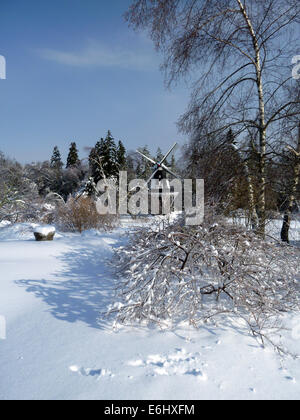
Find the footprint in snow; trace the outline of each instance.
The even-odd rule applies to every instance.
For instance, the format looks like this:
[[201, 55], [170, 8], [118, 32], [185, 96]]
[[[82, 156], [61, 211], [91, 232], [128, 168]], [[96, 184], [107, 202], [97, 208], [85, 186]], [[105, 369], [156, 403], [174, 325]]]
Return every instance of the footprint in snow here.
[[114, 377], [114, 376], [111, 371], [110, 371], [106, 369], [92, 369], [80, 367], [79, 367], [75, 365], [69, 368], [71, 372], [79, 374], [80, 376], [84, 376], [86, 377], [90, 376], [93, 377], [97, 377], [98, 379], [102, 377]]
[[286, 376], [285, 379], [294, 383], [296, 383], [296, 379], [290, 376]]
[[127, 365], [134, 367], [147, 367], [151, 369], [151, 373], [149, 374], [155, 375], [164, 376], [187, 375], [192, 376], [204, 381], [208, 380], [207, 376], [199, 367], [208, 366], [200, 358], [200, 353], [191, 354], [186, 352], [185, 349], [176, 349], [174, 353], [171, 353], [167, 356], [159, 354], [153, 355], [149, 355], [146, 360], [141, 360], [141, 359], [129, 361]]
[[140, 359], [136, 360], [130, 361], [129, 360], [128, 365], [134, 367], [138, 367], [145, 366], [145, 362], [143, 360], [139, 360]]

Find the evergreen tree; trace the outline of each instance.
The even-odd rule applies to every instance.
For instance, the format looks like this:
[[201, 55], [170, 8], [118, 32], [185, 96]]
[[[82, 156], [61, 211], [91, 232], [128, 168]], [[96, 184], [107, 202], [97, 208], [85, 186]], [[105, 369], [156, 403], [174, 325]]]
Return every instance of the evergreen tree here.
[[[152, 172], [152, 163], [147, 160], [143, 158], [142, 157], [142, 162], [141, 162], [139, 170], [140, 174], [139, 174], [141, 178], [146, 179], [147, 179], [151, 176]], [[151, 156], [147, 145], [143, 146], [145, 147], [139, 149], [140, 152], [145, 155], [151, 158]]]
[[160, 147], [157, 149], [156, 157], [156, 161], [159, 162], [163, 159], [164, 156]]
[[90, 177], [87, 182], [85, 186], [84, 191], [89, 197], [95, 197], [97, 193], [96, 184], [94, 181], [95, 180], [91, 177]]
[[128, 176], [128, 180], [129, 182], [137, 177], [137, 168], [135, 168], [135, 163], [134, 156], [132, 153], [128, 153], [126, 157], [126, 168]]
[[90, 174], [96, 184], [105, 176], [107, 178], [117, 177], [119, 172], [119, 167], [125, 167], [126, 163], [125, 153], [126, 153], [125, 147], [123, 146], [122, 142], [119, 142], [118, 149], [110, 131], [109, 130], [105, 139], [101, 138], [101, 140], [96, 143], [95, 147], [91, 150], [89, 158]]
[[60, 194], [61, 194], [62, 187], [63, 181], [63, 170], [62, 172], [63, 164], [61, 159], [61, 155], [57, 146], [55, 146], [53, 152], [50, 163], [50, 167], [52, 171], [50, 171], [49, 176], [49, 187], [50, 191]]
[[176, 172], [177, 168], [176, 167], [176, 163], [174, 153], [171, 158], [171, 170], [172, 172]]
[[63, 166], [63, 164], [61, 159], [61, 155], [59, 150], [57, 146], [55, 146], [53, 152], [51, 159], [51, 168], [58, 170], [61, 170]]
[[68, 156], [67, 161], [66, 167], [68, 168], [78, 166], [80, 162], [79, 159], [78, 153], [77, 146], [75, 142], [72, 142], [70, 147]]
[[117, 161], [119, 170], [126, 170], [126, 150], [122, 142], [123, 141], [119, 141], [117, 151]]
[[[156, 154], [156, 160], [157, 162], [161, 162], [164, 157], [164, 155], [160, 147], [158, 147]], [[169, 164], [168, 160], [165, 160], [163, 163], [167, 166], [169, 166]]]
[[117, 177], [118, 175], [117, 147], [110, 131], [108, 131], [107, 135], [104, 141], [103, 162], [103, 168], [106, 178]]
[[103, 158], [105, 146], [105, 142], [103, 138], [101, 138], [96, 144], [94, 148], [91, 151], [89, 157], [89, 162], [90, 172], [91, 176], [96, 184], [103, 178], [102, 168], [103, 164]]
[[141, 163], [139, 162], [137, 162], [136, 171], [136, 177], [137, 179], [141, 178], [142, 174], [142, 172]]

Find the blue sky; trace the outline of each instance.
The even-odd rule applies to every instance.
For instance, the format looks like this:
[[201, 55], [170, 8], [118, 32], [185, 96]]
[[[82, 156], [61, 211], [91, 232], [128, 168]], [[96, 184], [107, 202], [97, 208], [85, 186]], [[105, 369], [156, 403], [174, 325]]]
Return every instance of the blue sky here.
[[166, 150], [176, 141], [182, 142], [184, 138], [177, 132], [176, 121], [185, 110], [190, 94], [184, 85], [171, 90], [165, 90], [163, 76], [159, 69], [161, 59], [155, 51], [151, 42], [145, 34], [133, 32], [124, 20], [123, 15], [131, 0], [1, 0], [0, 27], [0, 55], [5, 56], [7, 65], [7, 80], [0, 80], [0, 150], [22, 162], [45, 160], [51, 156], [53, 147], [58, 145], [65, 159], [71, 141], [77, 141], [82, 159], [86, 154], [85, 147], [91, 146], [110, 129], [116, 140], [121, 139], [129, 150], [147, 144], [154, 152], [158, 146]]

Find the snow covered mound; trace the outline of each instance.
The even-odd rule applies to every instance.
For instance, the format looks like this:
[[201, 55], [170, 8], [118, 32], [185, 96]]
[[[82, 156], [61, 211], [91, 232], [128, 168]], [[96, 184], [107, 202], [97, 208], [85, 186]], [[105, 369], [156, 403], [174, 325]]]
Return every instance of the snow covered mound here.
[[55, 227], [51, 226], [43, 226], [39, 227], [35, 227], [33, 232], [36, 233], [41, 234], [39, 235], [47, 236], [47, 235], [55, 233], [56, 231]]
[[[34, 240], [34, 233], [38, 233], [42, 235], [47, 235], [50, 233], [55, 233], [56, 231], [55, 227], [46, 225], [42, 226], [38, 224], [34, 223], [21, 223], [13, 224], [3, 221], [0, 225], [0, 242], [5, 241], [27, 241]], [[62, 237], [59, 233], [56, 237]]]
[[0, 227], [0, 241], [6, 241], [27, 240], [33, 240], [33, 233], [34, 229], [38, 228], [39, 225], [34, 223], [20, 223], [18, 224], [5, 224], [1, 226]]

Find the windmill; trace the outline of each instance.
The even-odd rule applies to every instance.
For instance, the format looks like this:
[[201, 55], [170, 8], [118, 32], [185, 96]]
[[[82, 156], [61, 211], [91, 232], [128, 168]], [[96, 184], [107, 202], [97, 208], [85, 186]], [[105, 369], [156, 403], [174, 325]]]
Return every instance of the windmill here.
[[181, 178], [179, 177], [170, 170], [164, 163], [177, 146], [176, 142], [169, 151], [163, 158], [160, 162], [157, 162], [142, 153], [138, 150], [137, 151], [140, 155], [153, 164], [153, 172], [151, 176], [147, 181], [147, 185], [154, 179], [160, 181], [158, 182], [163, 182], [163, 180], [167, 180], [167, 178], [166, 174], [168, 173], [173, 176], [173, 177], [181, 180]]
[[175, 195], [170, 190], [170, 184], [167, 178], [167, 172], [174, 178], [181, 180], [181, 178], [171, 171], [165, 164], [167, 159], [177, 146], [177, 143], [175, 143], [165, 156], [159, 162], [154, 160], [142, 153], [138, 149], [137, 151], [142, 157], [152, 163], [153, 167], [153, 172], [151, 176], [147, 181], [147, 187], [151, 182], [151, 194], [156, 194], [159, 196], [160, 210], [160, 214], [162, 207], [162, 198], [163, 194], [166, 195], [166, 190], [174, 201]]

